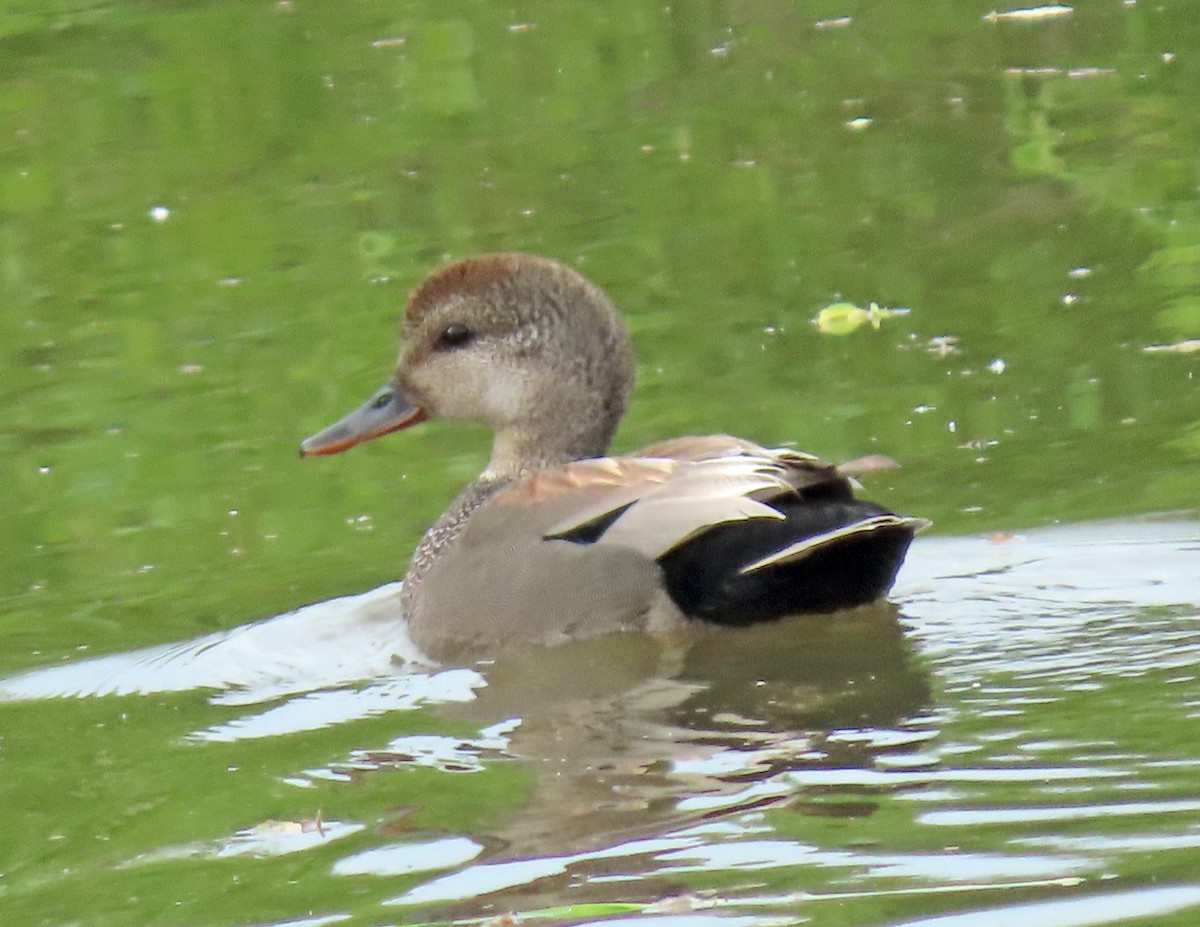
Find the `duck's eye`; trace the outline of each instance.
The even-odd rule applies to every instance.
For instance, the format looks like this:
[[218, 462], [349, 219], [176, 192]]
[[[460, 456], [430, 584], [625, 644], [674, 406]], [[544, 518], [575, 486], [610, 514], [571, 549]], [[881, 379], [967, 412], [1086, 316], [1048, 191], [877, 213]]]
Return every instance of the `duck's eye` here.
[[450, 323], [440, 332], [435, 341], [435, 350], [451, 350], [462, 347], [475, 338], [475, 332], [465, 325], [458, 323]]

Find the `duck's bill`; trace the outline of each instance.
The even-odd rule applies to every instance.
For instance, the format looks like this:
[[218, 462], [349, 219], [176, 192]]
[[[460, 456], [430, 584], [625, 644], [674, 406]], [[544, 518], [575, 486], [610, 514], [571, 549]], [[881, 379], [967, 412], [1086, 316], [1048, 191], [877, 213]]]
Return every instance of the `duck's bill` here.
[[362, 406], [328, 427], [303, 441], [300, 450], [301, 456], [329, 455], [343, 451], [358, 444], [413, 425], [426, 419], [426, 412], [408, 400], [392, 386], [388, 385], [378, 391]]

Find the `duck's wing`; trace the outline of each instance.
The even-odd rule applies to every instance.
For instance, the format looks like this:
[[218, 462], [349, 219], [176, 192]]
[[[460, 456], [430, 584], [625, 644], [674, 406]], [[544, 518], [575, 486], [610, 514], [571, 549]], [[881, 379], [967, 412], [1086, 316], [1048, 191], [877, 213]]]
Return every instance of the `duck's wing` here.
[[838, 468], [811, 455], [789, 449], [770, 449], [727, 435], [680, 437], [653, 445], [632, 455], [583, 460], [534, 473], [496, 494], [486, 505], [501, 517], [507, 507], [508, 517], [538, 531], [544, 539], [558, 539], [584, 543], [617, 544], [635, 549], [656, 560], [716, 526], [753, 519], [785, 520], [785, 514], [771, 502], [781, 499], [852, 499], [851, 483]]

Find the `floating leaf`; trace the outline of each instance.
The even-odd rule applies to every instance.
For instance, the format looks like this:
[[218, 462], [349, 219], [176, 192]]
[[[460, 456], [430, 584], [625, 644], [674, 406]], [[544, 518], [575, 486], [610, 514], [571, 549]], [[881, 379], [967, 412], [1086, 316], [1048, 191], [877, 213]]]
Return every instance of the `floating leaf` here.
[[854, 304], [842, 302], [831, 305], [821, 310], [815, 318], [814, 323], [822, 333], [840, 335], [851, 333], [869, 322], [869, 313]]
[[866, 310], [847, 301], [833, 304], [821, 310], [813, 321], [822, 333], [838, 335], [848, 334], [868, 324], [878, 331], [884, 319], [906, 315], [911, 311], [906, 308], [885, 308], [872, 301]]

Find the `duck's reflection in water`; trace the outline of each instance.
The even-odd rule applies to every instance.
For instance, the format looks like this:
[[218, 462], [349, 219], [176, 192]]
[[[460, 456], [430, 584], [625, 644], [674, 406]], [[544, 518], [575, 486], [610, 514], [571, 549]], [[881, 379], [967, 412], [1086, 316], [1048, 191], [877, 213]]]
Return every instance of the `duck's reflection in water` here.
[[[929, 704], [929, 679], [906, 641], [895, 607], [881, 603], [831, 616], [806, 616], [739, 630], [703, 629], [665, 639], [642, 635], [609, 636], [553, 648], [510, 653], [484, 668], [488, 683], [472, 702], [442, 709], [480, 724], [519, 718], [506, 749], [529, 763], [536, 781], [529, 801], [506, 821], [494, 821], [493, 837], [507, 845], [506, 856], [574, 850], [610, 843], [615, 836], [657, 833], [745, 808], [779, 804], [795, 792], [784, 780], [793, 769], [871, 767], [873, 738], [862, 731], [885, 731], [889, 751], [898, 748], [896, 729]], [[824, 808], [822, 813], [868, 813], [869, 805]], [[915, 745], [930, 736], [926, 725], [911, 733]]]
[[[793, 778], [798, 771], [872, 768], [877, 745], [893, 755], [907, 743], [918, 746], [934, 733], [929, 717], [919, 717], [929, 701], [929, 678], [905, 638], [895, 607], [884, 603], [831, 615], [799, 617], [743, 629], [696, 626], [665, 636], [616, 634], [559, 646], [516, 649], [472, 667], [433, 667], [416, 663], [396, 608], [396, 585], [198, 639], [37, 670], [0, 682], [0, 699], [21, 699], [207, 690], [221, 721], [186, 736], [195, 742], [251, 741], [325, 727], [398, 710], [430, 708], [447, 718], [429, 721], [430, 733], [365, 744], [321, 768], [297, 750], [294, 784], [382, 775], [395, 767], [430, 766], [447, 771], [481, 769], [488, 760], [519, 763], [531, 776], [531, 791], [515, 810], [497, 811], [464, 836], [478, 865], [503, 866], [506, 860], [563, 860], [563, 854], [625, 856], [649, 839], [690, 846], [696, 837], [680, 837], [681, 829], [739, 818], [739, 812], [778, 805], [812, 793]], [[874, 806], [867, 802], [813, 804], [811, 814], [869, 815]], [[406, 776], [395, 779], [397, 805], [421, 806]], [[435, 733], [440, 728], [460, 728], [464, 720], [479, 728], [478, 736], [463, 738]], [[209, 849], [218, 855], [236, 850], [237, 836]], [[413, 830], [404, 842], [424, 845], [427, 834]], [[355, 854], [344, 865], [375, 867]], [[527, 881], [524, 869], [513, 874], [513, 888]], [[232, 705], [246, 706], [245, 714], [227, 718]]]

